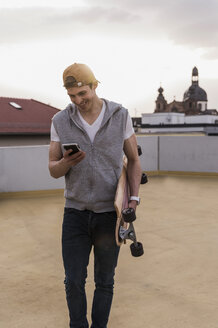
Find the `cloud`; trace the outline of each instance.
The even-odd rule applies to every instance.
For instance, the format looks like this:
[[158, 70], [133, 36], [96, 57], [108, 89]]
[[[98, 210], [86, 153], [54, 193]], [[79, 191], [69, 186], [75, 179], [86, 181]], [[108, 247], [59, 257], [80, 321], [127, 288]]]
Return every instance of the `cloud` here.
[[75, 35], [79, 35], [112, 36], [128, 38], [139, 38], [143, 40], [154, 39], [161, 39], [165, 38], [170, 40], [176, 44], [196, 48], [207, 48], [207, 58], [213, 59], [217, 57], [218, 21], [218, 0], [182, 0], [168, 0], [162, 1], [152, 0], [112, 0], [104, 2], [101, 0], [86, 0], [86, 6], [71, 8], [32, 7], [8, 9], [5, 8], [0, 10], [0, 43], [14, 43], [29, 40], [65, 38], [69, 38]]
[[[191, 48], [207, 48], [207, 59], [213, 59], [217, 58], [215, 49], [218, 49], [218, 0], [192, 0], [167, 0], [163, 1], [159, 0], [119, 0], [110, 0], [105, 7], [109, 8], [111, 6], [118, 8], [124, 8], [128, 12], [134, 13], [140, 17], [139, 21], [142, 28], [144, 27], [144, 31], [149, 28], [151, 35], [168, 38], [176, 44], [189, 46]], [[102, 2], [101, 0], [86, 0], [87, 3], [100, 6]], [[137, 26], [130, 26], [134, 29]], [[147, 37], [146, 32], [144, 37]]]
[[122, 25], [125, 27], [129, 24], [136, 22], [141, 18], [130, 12], [116, 8], [112, 11], [102, 7], [88, 7], [80, 9], [81, 8], [66, 8], [60, 9], [39, 7], [31, 8], [26, 8], [2, 9], [0, 12], [0, 43], [20, 42], [21, 41], [38, 39], [68, 37], [72, 35], [78, 35], [81, 33], [93, 33], [100, 34], [104, 33], [109, 34], [116, 34], [118, 30], [122, 33]]

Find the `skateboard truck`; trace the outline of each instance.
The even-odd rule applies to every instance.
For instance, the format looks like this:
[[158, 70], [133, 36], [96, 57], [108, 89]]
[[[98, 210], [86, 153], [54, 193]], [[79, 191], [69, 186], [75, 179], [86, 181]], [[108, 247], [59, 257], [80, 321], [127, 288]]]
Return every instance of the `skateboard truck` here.
[[[129, 239], [133, 241], [133, 242], [130, 246], [130, 248], [132, 256], [137, 257], [142, 256], [144, 253], [143, 247], [142, 243], [138, 242], [137, 242], [135, 230], [133, 224], [133, 222], [136, 218], [134, 209], [130, 208], [129, 208], [122, 210], [122, 214], [124, 221], [129, 223], [128, 229], [123, 228], [125, 227], [120, 226], [119, 234], [121, 239], [125, 241], [125, 240]], [[126, 221], [126, 218], [128, 218], [128, 221]], [[130, 221], [130, 217], [131, 215], [131, 219]]]

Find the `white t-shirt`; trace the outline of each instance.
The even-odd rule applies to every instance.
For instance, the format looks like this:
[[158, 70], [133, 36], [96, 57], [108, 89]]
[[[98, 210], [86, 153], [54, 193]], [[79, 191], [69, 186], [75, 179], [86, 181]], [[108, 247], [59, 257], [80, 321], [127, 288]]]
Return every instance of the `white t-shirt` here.
[[[83, 127], [89, 136], [89, 137], [92, 143], [93, 142], [96, 134], [100, 127], [103, 119], [106, 107], [104, 100], [103, 103], [102, 109], [97, 119], [91, 125], [84, 120], [79, 111], [77, 111], [77, 114], [83, 126]], [[125, 138], [124, 137], [125, 140], [129, 138], [134, 132], [133, 126], [132, 125], [132, 121], [130, 115], [128, 114], [126, 127]], [[51, 129], [51, 141], [61, 142], [60, 141], [60, 139], [52, 122]]]

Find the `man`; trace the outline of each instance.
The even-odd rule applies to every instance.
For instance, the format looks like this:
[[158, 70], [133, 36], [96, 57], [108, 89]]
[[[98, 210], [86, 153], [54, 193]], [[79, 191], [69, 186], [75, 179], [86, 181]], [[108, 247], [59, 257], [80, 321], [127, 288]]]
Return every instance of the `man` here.
[[[138, 193], [141, 177], [141, 169], [137, 149], [136, 138], [131, 123], [131, 119], [126, 109], [115, 103], [98, 97], [96, 93], [98, 82], [88, 66], [75, 63], [64, 70], [63, 77], [64, 85], [72, 103], [68, 105], [66, 109], [58, 113], [53, 117], [51, 131], [51, 139], [49, 155], [49, 168], [51, 176], [55, 178], [65, 176], [65, 196], [66, 200], [64, 212], [62, 239], [62, 250], [65, 273], [65, 283], [66, 295], [69, 312], [71, 328], [88, 328], [88, 322], [86, 316], [87, 309], [85, 287], [90, 251], [94, 247], [94, 269], [95, 289], [92, 307], [92, 323], [91, 328], [106, 328], [108, 320], [113, 297], [114, 275], [120, 248], [116, 245], [115, 238], [116, 214], [113, 204], [118, 180], [121, 173], [123, 150], [128, 159], [128, 166], [127, 170], [129, 179], [131, 195], [128, 206], [136, 209], [138, 198]], [[71, 149], [65, 151], [62, 145], [66, 143], [78, 143], [81, 150], [75, 154], [71, 154]]]

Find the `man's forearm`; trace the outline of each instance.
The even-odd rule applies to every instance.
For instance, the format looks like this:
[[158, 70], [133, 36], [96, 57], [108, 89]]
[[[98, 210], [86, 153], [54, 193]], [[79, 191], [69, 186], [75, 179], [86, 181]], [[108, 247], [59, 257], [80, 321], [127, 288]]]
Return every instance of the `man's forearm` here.
[[130, 195], [133, 196], [138, 196], [139, 188], [141, 180], [141, 174], [142, 174], [140, 162], [139, 160], [129, 160], [127, 164], [127, 171], [128, 179], [130, 190]]
[[61, 160], [57, 161], [50, 161], [49, 163], [49, 167], [50, 175], [54, 178], [59, 178], [63, 176], [69, 171], [70, 167], [68, 163], [67, 164], [63, 157]]

